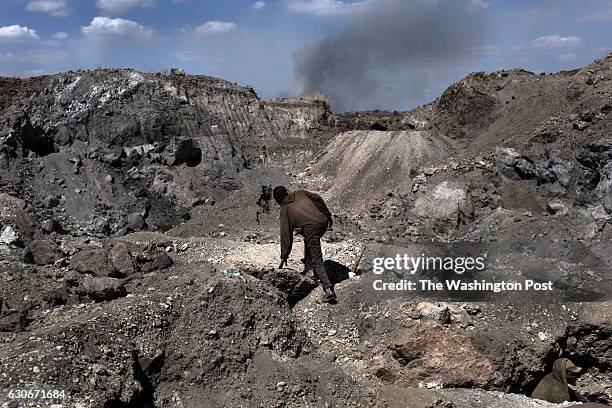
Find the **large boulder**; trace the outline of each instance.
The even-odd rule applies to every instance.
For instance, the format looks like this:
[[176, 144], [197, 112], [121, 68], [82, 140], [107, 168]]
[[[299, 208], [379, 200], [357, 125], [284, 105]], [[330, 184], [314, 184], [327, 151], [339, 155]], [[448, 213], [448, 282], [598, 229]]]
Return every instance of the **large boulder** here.
[[108, 248], [96, 248], [81, 251], [74, 255], [70, 261], [70, 268], [78, 271], [84, 274], [91, 274], [100, 277], [114, 276], [116, 271], [110, 260]]
[[432, 219], [443, 219], [456, 220], [461, 219], [462, 216], [467, 217], [473, 213], [472, 204], [468, 196], [466, 189], [461, 185], [444, 181], [422, 196], [417, 199], [414, 206], [414, 213], [419, 216]]
[[29, 320], [27, 316], [27, 312], [23, 311], [11, 311], [0, 314], [0, 332], [17, 332], [22, 331], [26, 328], [29, 323]]
[[26, 251], [31, 252], [32, 256], [33, 263], [40, 265], [51, 265], [63, 258], [60, 254], [60, 249], [57, 244], [53, 241], [45, 239], [41, 239], [33, 241], [27, 246]]
[[109, 255], [111, 264], [119, 275], [126, 276], [130, 275], [136, 272], [136, 266], [133, 258], [126, 244], [121, 242], [113, 245], [110, 251]]
[[529, 179], [535, 178], [536, 174], [536, 165], [529, 159], [520, 154], [519, 152], [512, 148], [506, 148], [498, 147], [495, 152], [495, 161], [498, 171], [504, 176], [514, 180]]
[[81, 279], [75, 293], [81, 296], [85, 296], [95, 301], [110, 301], [127, 295], [127, 291], [121, 279], [106, 277], [98, 277], [86, 276], [82, 279]]
[[392, 357], [399, 365], [395, 376], [400, 382], [417, 386], [419, 382], [436, 384], [436, 386], [453, 387], [468, 387], [499, 383], [501, 378], [497, 373], [492, 359], [476, 346], [470, 338], [453, 329], [445, 327], [433, 320], [425, 320], [416, 326], [397, 335], [390, 347]]
[[160, 251], [150, 255], [145, 255], [140, 259], [142, 263], [140, 266], [140, 270], [145, 273], [164, 270], [172, 266], [174, 262], [172, 258], [164, 252]]

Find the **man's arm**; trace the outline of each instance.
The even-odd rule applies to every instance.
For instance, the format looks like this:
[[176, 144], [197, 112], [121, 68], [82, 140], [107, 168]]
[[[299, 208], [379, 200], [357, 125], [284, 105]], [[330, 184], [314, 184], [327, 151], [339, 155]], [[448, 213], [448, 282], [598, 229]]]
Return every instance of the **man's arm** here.
[[282, 207], [280, 214], [280, 225], [281, 247], [281, 267], [287, 260], [292, 249], [293, 239], [293, 230], [288, 218], [286, 207]]
[[326, 204], [320, 195], [306, 191], [305, 190], [306, 195], [314, 202], [317, 207], [328, 219], [330, 226], [331, 227], [333, 223], [332, 213], [331, 213]]

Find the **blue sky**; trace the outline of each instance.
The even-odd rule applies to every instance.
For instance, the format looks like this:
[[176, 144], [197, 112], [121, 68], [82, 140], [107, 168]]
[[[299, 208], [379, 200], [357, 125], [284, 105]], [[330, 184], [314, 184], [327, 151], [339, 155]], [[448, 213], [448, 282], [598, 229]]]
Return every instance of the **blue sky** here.
[[[253, 86], [260, 96], [267, 98], [302, 92], [303, 79], [296, 75], [294, 56], [297, 51], [324, 38], [338, 36], [345, 27], [356, 24], [371, 13], [399, 0], [266, 0], [262, 1], [222, 0], [0, 0], [0, 76], [30, 76], [74, 69], [102, 67], [125, 67], [157, 72], [177, 65], [190, 73], [217, 76], [240, 84]], [[433, 100], [450, 84], [472, 71], [489, 71], [519, 67], [538, 72], [549, 72], [580, 67], [612, 51], [612, 0], [544, 0], [540, 1], [464, 0], [404, 0], [404, 4], [412, 2], [437, 6], [445, 2], [465, 7], [466, 15], [482, 23], [478, 37], [470, 39], [462, 58], [424, 65], [408, 63], [404, 66], [387, 66], [384, 57], [367, 66], [380, 79], [376, 86], [391, 88], [394, 98], [370, 100], [349, 107], [368, 108], [405, 109]], [[437, 28], [433, 27], [429, 35], [435, 39]]]

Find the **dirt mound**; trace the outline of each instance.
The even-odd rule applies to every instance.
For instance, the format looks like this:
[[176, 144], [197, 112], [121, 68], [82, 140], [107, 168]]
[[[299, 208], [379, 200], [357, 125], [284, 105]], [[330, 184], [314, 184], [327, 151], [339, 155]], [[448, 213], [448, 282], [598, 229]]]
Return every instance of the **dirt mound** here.
[[536, 74], [520, 69], [487, 73], [481, 72], [472, 74], [452, 85], [440, 97], [430, 104], [415, 109], [407, 115], [416, 118], [427, 124], [426, 128], [435, 130], [442, 134], [462, 140], [468, 147], [466, 151], [471, 154], [490, 151], [500, 145], [522, 149], [527, 147], [533, 152], [543, 153], [547, 150], [558, 150], [569, 153], [576, 148], [606, 135], [606, 130], [610, 128], [610, 100], [608, 94], [611, 86], [612, 70], [612, 54], [581, 69], [548, 74]]
[[311, 172], [320, 176], [321, 189], [326, 190], [326, 197], [338, 203], [344, 203], [344, 207], [355, 208], [361, 207], [369, 201], [383, 193], [401, 194], [410, 191], [412, 184], [411, 175], [415, 174], [417, 168], [439, 162], [452, 154], [453, 148], [444, 138], [430, 132], [420, 131], [350, 131], [335, 136], [325, 149], [323, 154]]

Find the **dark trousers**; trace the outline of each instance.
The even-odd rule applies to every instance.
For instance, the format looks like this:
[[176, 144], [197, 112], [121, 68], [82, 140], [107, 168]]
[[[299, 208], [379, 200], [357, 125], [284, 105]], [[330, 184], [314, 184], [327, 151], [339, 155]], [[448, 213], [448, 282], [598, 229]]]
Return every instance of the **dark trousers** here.
[[327, 224], [323, 225], [318, 224], [314, 225], [308, 225], [303, 227], [302, 232], [304, 236], [304, 245], [305, 263], [306, 269], [312, 268], [317, 277], [320, 281], [324, 289], [329, 288], [332, 286], [324, 264], [323, 259], [320, 240], [327, 229]]

